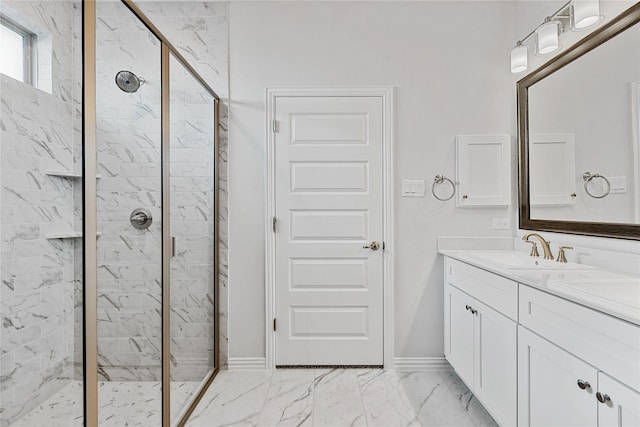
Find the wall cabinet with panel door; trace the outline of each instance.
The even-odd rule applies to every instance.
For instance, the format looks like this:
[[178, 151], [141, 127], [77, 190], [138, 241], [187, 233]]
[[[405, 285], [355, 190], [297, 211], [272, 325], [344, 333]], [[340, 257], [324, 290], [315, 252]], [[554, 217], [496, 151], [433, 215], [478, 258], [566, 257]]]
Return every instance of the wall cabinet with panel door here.
[[485, 304], [450, 284], [445, 284], [445, 356], [460, 377], [500, 425], [516, 425], [516, 323]]
[[512, 179], [511, 172], [511, 137], [507, 135], [463, 135], [456, 138], [457, 181], [459, 186], [457, 193], [456, 207], [510, 206], [511, 202], [511, 183]]

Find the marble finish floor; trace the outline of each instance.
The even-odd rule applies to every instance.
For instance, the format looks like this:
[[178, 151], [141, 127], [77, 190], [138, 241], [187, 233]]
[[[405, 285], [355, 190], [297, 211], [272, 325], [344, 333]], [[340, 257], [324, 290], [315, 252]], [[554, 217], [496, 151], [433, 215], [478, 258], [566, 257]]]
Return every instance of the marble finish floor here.
[[[100, 427], [121, 427], [128, 426], [157, 427], [161, 426], [161, 388], [159, 382], [112, 382], [100, 382], [98, 390], [99, 410], [98, 414]], [[73, 381], [63, 388], [57, 393], [9, 426], [11, 427], [83, 427], [83, 382]], [[200, 385], [200, 382], [171, 382], [171, 410], [173, 415], [177, 416], [182, 408], [191, 398]]]
[[412, 426], [446, 426], [465, 427], [498, 426], [453, 371], [406, 372], [375, 369], [293, 369], [269, 371], [221, 371], [210, 387], [187, 423], [188, 427], [243, 426], [329, 426], [333, 427], [364, 426], [397, 427]]

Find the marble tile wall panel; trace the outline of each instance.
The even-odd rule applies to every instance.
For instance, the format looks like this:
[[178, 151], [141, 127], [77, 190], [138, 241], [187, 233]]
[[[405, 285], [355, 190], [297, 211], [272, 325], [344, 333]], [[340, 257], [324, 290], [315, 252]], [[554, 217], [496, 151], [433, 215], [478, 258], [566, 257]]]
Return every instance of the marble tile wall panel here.
[[0, 425], [10, 424], [68, 384], [73, 375], [72, 366], [74, 351], [74, 318], [76, 271], [74, 267], [76, 252], [74, 239], [47, 240], [46, 235], [53, 232], [73, 230], [74, 216], [80, 208], [74, 201], [75, 180], [45, 175], [45, 171], [70, 171], [74, 169], [74, 159], [80, 158], [79, 147], [78, 97], [74, 96], [74, 88], [79, 87], [81, 75], [73, 62], [79, 48], [79, 9], [74, 2], [24, 1], [5, 0], [0, 6], [2, 13], [37, 34], [40, 66], [36, 80], [38, 89], [0, 74], [0, 129], [1, 133], [0, 156], [0, 317], [2, 321], [0, 328]]
[[[98, 229], [102, 234], [98, 240], [98, 353], [101, 379], [113, 381], [159, 381], [161, 377], [161, 170], [160, 160], [161, 138], [161, 96], [160, 41], [119, 1], [102, 1], [97, 3], [97, 64], [97, 126], [98, 172], [102, 177], [97, 183], [97, 207]], [[130, 71], [146, 80], [136, 93], [125, 93], [115, 83], [115, 75], [122, 70]], [[153, 222], [147, 230], [136, 230], [129, 221], [130, 213], [137, 208], [145, 208], [152, 214]]]
[[138, 3], [140, 8], [169, 39], [189, 63], [221, 98], [219, 115], [218, 142], [218, 208], [219, 214], [217, 223], [219, 239], [218, 247], [219, 269], [218, 273], [219, 287], [218, 295], [220, 342], [220, 364], [222, 368], [227, 368], [228, 352], [228, 291], [227, 287], [228, 219], [228, 101], [229, 94], [228, 59], [228, 4], [224, 1], [146, 1]]

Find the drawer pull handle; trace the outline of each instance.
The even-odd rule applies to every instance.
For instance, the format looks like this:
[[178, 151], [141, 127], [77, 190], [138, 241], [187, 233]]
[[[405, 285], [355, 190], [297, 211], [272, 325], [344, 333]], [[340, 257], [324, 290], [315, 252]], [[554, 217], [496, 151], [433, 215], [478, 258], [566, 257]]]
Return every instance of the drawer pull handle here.
[[578, 387], [583, 390], [590, 388], [591, 388], [590, 383], [581, 379], [578, 379], [577, 382]]
[[610, 396], [606, 394], [603, 394], [599, 392], [596, 393], [597, 400], [601, 403], [606, 403], [611, 401]]

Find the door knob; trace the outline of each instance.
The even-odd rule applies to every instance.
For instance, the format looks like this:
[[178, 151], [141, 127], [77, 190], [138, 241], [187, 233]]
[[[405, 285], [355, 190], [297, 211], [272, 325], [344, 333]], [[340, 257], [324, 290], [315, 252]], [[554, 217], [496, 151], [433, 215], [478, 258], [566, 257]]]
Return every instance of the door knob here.
[[610, 401], [611, 400], [609, 395], [600, 393], [601, 392], [597, 392], [596, 394], [597, 400], [601, 403], [606, 403]]
[[366, 245], [362, 247], [365, 249], [370, 249], [374, 251], [377, 251], [380, 247], [380, 243], [376, 241], [373, 241], [370, 245]]

